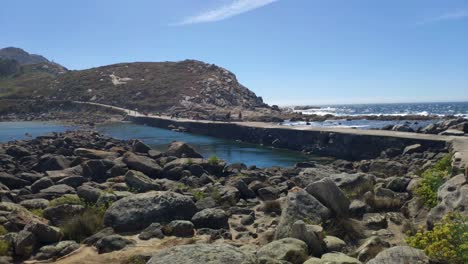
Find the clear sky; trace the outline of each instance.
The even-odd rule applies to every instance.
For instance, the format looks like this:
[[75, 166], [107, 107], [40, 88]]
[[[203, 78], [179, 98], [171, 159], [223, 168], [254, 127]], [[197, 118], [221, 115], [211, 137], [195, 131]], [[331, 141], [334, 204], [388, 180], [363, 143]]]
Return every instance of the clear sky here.
[[51, 59], [71, 69], [81, 69], [120, 62], [145, 61], [172, 61], [190, 58], [216, 64], [234, 72], [242, 83], [272, 104], [294, 104], [444, 101], [468, 101], [468, 1], [454, 0], [40, 0], [2, 1], [0, 9], [0, 47], [15, 46]]

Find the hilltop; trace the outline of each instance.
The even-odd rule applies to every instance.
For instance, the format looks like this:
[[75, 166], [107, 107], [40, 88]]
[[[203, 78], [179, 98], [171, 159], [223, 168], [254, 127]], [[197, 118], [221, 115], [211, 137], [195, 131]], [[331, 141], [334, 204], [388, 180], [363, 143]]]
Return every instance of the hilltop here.
[[[0, 97], [8, 98], [88, 101], [151, 112], [161, 112], [190, 117], [212, 118], [223, 116], [230, 111], [234, 116], [240, 111], [249, 112], [253, 115], [266, 115], [273, 110], [251, 91], [237, 81], [236, 76], [231, 72], [221, 67], [195, 60], [186, 60], [178, 62], [144, 62], [122, 63], [83, 70], [70, 71], [38, 55], [29, 55], [29, 60], [19, 52], [17, 56], [2, 57], [9, 60], [3, 78], [0, 70]], [[3, 53], [9, 53], [12, 48], [2, 49]]]

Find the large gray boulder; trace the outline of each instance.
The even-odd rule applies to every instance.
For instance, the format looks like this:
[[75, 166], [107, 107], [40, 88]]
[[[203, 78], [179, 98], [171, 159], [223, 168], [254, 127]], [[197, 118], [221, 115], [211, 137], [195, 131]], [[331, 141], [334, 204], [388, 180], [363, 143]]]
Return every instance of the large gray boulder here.
[[385, 250], [381, 252], [374, 258], [370, 260], [367, 264], [379, 264], [383, 263], [388, 264], [415, 263], [420, 264], [425, 264], [430, 263], [429, 257], [421, 250], [406, 246], [396, 246]]
[[322, 241], [316, 233], [311, 225], [307, 225], [301, 220], [299, 220], [294, 223], [292, 227], [290, 237], [295, 238], [305, 242], [307, 245], [310, 253], [314, 256], [320, 256], [323, 254]]
[[34, 259], [41, 260], [56, 259], [63, 256], [67, 255], [76, 250], [80, 247], [80, 246], [81, 245], [74, 241], [68, 240], [66, 241], [62, 241], [51, 245], [47, 245], [40, 248], [38, 253], [34, 256]]
[[306, 191], [316, 198], [324, 205], [332, 211], [336, 216], [344, 218], [348, 217], [349, 211], [348, 213], [350, 203], [349, 199], [345, 195], [330, 178], [325, 178], [321, 180], [313, 183], [306, 187]]
[[180, 158], [203, 158], [203, 156], [197, 152], [192, 147], [187, 144], [183, 142], [172, 142], [169, 146], [169, 147], [166, 153], [169, 156], [174, 156]]
[[62, 235], [62, 234], [59, 228], [51, 226], [38, 222], [30, 222], [25, 226], [24, 230], [26, 230], [34, 234], [37, 239], [38, 242], [45, 243], [52, 243], [57, 242], [61, 239]]
[[77, 156], [79, 156], [91, 159], [114, 159], [118, 157], [118, 153], [92, 149], [82, 148], [78, 148], [74, 150], [74, 154]]
[[190, 220], [197, 210], [195, 205], [191, 197], [172, 192], [155, 191], [128, 196], [119, 200], [112, 204], [105, 213], [104, 220], [105, 225], [112, 227], [118, 231], [135, 231], [143, 229], [155, 222], [169, 223], [173, 220]]
[[108, 177], [109, 179], [110, 175], [109, 171], [115, 164], [113, 161], [104, 159], [100, 160], [97, 159], [93, 160], [89, 160], [83, 163], [82, 166], [83, 172], [83, 176], [90, 178], [94, 181], [99, 182], [104, 182]]
[[186, 245], [171, 247], [157, 252], [146, 264], [163, 264], [172, 263], [195, 264], [203, 263], [204, 264], [253, 264], [257, 263], [256, 258], [252, 255], [241, 250], [233, 246], [225, 244], [195, 244], [191, 245]]
[[126, 183], [130, 188], [135, 190], [139, 192], [145, 192], [155, 190], [161, 190], [162, 188], [161, 186], [152, 179], [147, 176], [143, 173], [138, 171], [130, 170], [125, 174], [125, 181]]
[[322, 256], [321, 259], [315, 258], [311, 258], [305, 262], [303, 263], [306, 264], [361, 264], [361, 262], [357, 259], [350, 257], [343, 253], [335, 252], [331, 253], [327, 253]]
[[229, 227], [228, 220], [228, 216], [225, 211], [221, 209], [209, 208], [198, 212], [193, 216], [191, 220], [194, 224], [196, 228], [203, 228], [220, 229], [224, 228], [228, 229]]
[[284, 239], [277, 240], [267, 244], [258, 250], [257, 257], [261, 263], [269, 263], [270, 260], [275, 261], [286, 261], [293, 264], [302, 264], [307, 260], [308, 256], [308, 248], [305, 242], [294, 238], [282, 238]]
[[[461, 174], [453, 177], [446, 181], [443, 185], [439, 187], [438, 192], [438, 205], [432, 209], [429, 214], [427, 219], [429, 226], [433, 226], [437, 222], [441, 220], [448, 212], [458, 210], [463, 208], [464, 209], [468, 208], [468, 182], [465, 175]], [[466, 211], [462, 211], [462, 214], [468, 214]]]
[[128, 246], [136, 244], [133, 240], [127, 239], [119, 235], [115, 234], [113, 235], [105, 236], [96, 243], [96, 247], [98, 250], [99, 254], [120, 250]]
[[139, 171], [152, 178], [156, 178], [161, 176], [162, 172], [162, 168], [152, 159], [148, 157], [136, 155], [136, 154], [129, 152], [128, 152], [124, 154], [123, 159], [122, 161], [129, 167], [127, 168], [134, 170]]
[[360, 195], [372, 190], [374, 186], [375, 182], [375, 176], [369, 174], [361, 173], [350, 174], [346, 173], [342, 173], [338, 174], [334, 174], [330, 175], [330, 179], [334, 181], [338, 187], [346, 193], [350, 197], [359, 197]]
[[277, 239], [285, 238], [290, 236], [292, 225], [298, 220], [305, 220], [309, 223], [320, 224], [330, 217], [330, 211], [315, 198], [303, 189], [296, 188], [290, 191], [287, 196], [283, 207], [278, 226], [276, 230], [275, 237]]

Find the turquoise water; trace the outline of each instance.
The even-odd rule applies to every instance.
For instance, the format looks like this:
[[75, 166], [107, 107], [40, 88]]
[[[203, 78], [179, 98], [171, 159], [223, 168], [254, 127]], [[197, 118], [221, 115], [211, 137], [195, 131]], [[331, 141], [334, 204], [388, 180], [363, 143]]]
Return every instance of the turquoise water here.
[[63, 132], [67, 130], [72, 129], [73, 127], [53, 122], [35, 122], [0, 122], [0, 142], [4, 142], [23, 139], [28, 139], [53, 132]]
[[[164, 151], [170, 142], [175, 140], [186, 142], [193, 146], [205, 157], [209, 157], [214, 155], [230, 163], [242, 162], [248, 165], [255, 165], [259, 167], [284, 166], [291, 166], [297, 162], [315, 159], [320, 160], [319, 158], [305, 155], [299, 152], [284, 150], [274, 149], [253, 144], [245, 143], [186, 133], [181, 133], [163, 129], [128, 123], [112, 123], [98, 126], [96, 129], [100, 132], [109, 136], [120, 139], [128, 139], [137, 138], [142, 140], [156, 149]], [[54, 132], [61, 132], [72, 129], [73, 127], [51, 122], [0, 122], [0, 142], [4, 142], [21, 139], [26, 139]]]
[[252, 144], [244, 143], [188, 133], [182, 133], [164, 129], [128, 123], [115, 123], [97, 126], [97, 130], [102, 133], [120, 139], [128, 139], [137, 138], [142, 140], [154, 148], [163, 151], [167, 149], [168, 144], [172, 141], [181, 141], [186, 142], [192, 146], [205, 157], [209, 157], [214, 155], [230, 163], [242, 162], [248, 165], [255, 165], [259, 167], [284, 166], [291, 166], [297, 162], [315, 159], [320, 160], [319, 158], [306, 155], [299, 152], [286, 150], [275, 149]]

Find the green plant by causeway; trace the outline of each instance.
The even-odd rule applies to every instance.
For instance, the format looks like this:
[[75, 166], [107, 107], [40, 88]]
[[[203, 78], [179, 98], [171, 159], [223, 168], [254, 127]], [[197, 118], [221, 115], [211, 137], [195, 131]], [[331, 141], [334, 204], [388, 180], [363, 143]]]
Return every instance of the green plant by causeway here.
[[208, 163], [211, 165], [218, 165], [220, 161], [218, 157], [214, 155], [212, 156], [208, 159]]
[[458, 213], [450, 213], [445, 216], [441, 222], [435, 224], [433, 230], [419, 230], [415, 235], [406, 237], [406, 241], [409, 246], [424, 250], [428, 256], [442, 263], [461, 264], [468, 263], [468, 230], [467, 219]]
[[424, 204], [430, 207], [435, 207], [437, 204], [437, 191], [440, 186], [444, 183], [445, 178], [451, 174], [451, 155], [448, 154], [438, 161], [433, 167], [426, 170], [421, 174], [422, 180], [420, 185], [416, 188], [415, 193], [423, 199]]

